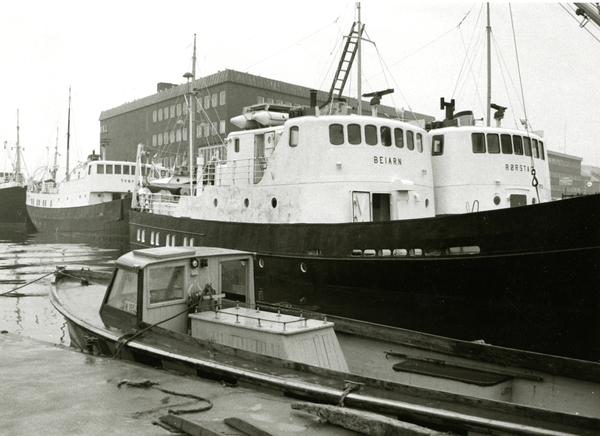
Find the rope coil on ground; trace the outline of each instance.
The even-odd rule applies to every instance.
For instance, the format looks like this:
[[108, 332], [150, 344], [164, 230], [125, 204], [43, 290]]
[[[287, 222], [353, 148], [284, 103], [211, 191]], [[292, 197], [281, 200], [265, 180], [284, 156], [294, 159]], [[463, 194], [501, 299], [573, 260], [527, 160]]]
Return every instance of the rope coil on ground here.
[[118, 382], [117, 386], [119, 389], [123, 385], [142, 388], [155, 388], [167, 394], [189, 398], [207, 403], [206, 405], [193, 409], [169, 409], [167, 413], [176, 415], [201, 412], [209, 410], [214, 406], [211, 400], [203, 397], [192, 394], [180, 393], [160, 387], [159, 383], [146, 379], [139, 382], [136, 382], [125, 379]]

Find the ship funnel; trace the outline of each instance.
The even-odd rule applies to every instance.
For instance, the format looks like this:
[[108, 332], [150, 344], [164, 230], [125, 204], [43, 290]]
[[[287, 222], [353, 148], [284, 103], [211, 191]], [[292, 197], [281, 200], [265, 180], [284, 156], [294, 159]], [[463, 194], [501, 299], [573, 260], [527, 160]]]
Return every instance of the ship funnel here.
[[457, 121], [459, 126], [470, 126], [475, 125], [475, 123], [474, 116], [472, 111], [465, 111], [457, 113], [456, 113], [453, 118]]

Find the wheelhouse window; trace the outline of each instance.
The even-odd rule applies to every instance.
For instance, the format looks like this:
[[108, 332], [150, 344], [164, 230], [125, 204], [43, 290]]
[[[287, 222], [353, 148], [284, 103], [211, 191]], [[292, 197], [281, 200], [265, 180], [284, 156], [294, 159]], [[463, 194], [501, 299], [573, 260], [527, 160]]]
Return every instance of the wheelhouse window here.
[[[239, 138], [235, 138], [234, 141], [234, 152], [237, 153], [240, 151], [240, 140]], [[296, 146], [297, 144], [297, 126], [295, 126], [296, 132], [296, 144], [294, 145], [292, 145], [292, 136], [290, 133], [290, 146]], [[293, 131], [294, 127], [292, 127], [291, 131]]]
[[488, 134], [487, 137], [487, 142], [488, 152], [491, 154], [499, 154], [500, 152], [500, 144], [499, 135], [497, 134]]
[[150, 268], [148, 272], [149, 302], [150, 305], [163, 302], [183, 299], [184, 294], [183, 290], [184, 278], [184, 266], [163, 266]]
[[220, 263], [221, 269], [221, 291], [226, 294], [227, 299], [235, 301], [245, 302], [248, 291], [248, 266], [246, 260], [233, 260], [229, 261], [224, 261]]
[[501, 146], [502, 154], [512, 154], [513, 152], [513, 148], [512, 143], [511, 136], [507, 134], [502, 134], [501, 137]]
[[406, 137], [407, 149], [412, 151], [413, 149], [414, 151], [414, 132], [410, 131], [407, 131], [406, 133]]
[[348, 136], [348, 141], [349, 143], [354, 145], [361, 144], [362, 141], [361, 126], [357, 124], [349, 124], [347, 128]]
[[372, 125], [366, 125], [365, 128], [365, 142], [369, 145], [377, 145], [378, 141], [377, 134], [377, 130], [376, 126]]
[[417, 151], [420, 153], [424, 152], [423, 151], [423, 144], [422, 135], [421, 133], [417, 133], [416, 135], [416, 139]]
[[329, 126], [329, 131], [330, 143], [333, 145], [340, 145], [344, 143], [344, 135], [343, 126], [340, 124], [333, 124]]
[[382, 145], [387, 147], [391, 146], [392, 141], [391, 138], [391, 129], [387, 126], [382, 126], [380, 129], [381, 141]]
[[136, 273], [119, 268], [116, 271], [114, 280], [113, 280], [106, 304], [112, 307], [135, 314], [137, 313], [137, 281], [138, 277]]
[[542, 160], [546, 160], [545, 159], [544, 145], [542, 141], [539, 141], [539, 146], [540, 156]]
[[473, 153], [485, 153], [486, 151], [484, 134], [482, 133], [473, 133], [472, 136], [472, 149]]
[[533, 157], [535, 158], [539, 158], [539, 155], [538, 142], [536, 139], [532, 139], [532, 149]]
[[106, 174], [113, 174], [113, 165], [106, 165]]
[[528, 137], [524, 137], [523, 139], [524, 145], [525, 156], [532, 156], [531, 139]]
[[399, 128], [395, 128], [394, 130], [394, 134], [395, 146], [399, 148], [403, 148], [404, 146], [404, 137], [403, 130]]
[[434, 135], [432, 141], [432, 155], [435, 156], [442, 155], [444, 150], [444, 136], [442, 135]]
[[103, 174], [105, 173], [104, 168], [104, 164], [97, 164], [96, 169], [96, 174]]
[[523, 155], [523, 150], [522, 137], [517, 135], [513, 135], [514, 154], [519, 155]]

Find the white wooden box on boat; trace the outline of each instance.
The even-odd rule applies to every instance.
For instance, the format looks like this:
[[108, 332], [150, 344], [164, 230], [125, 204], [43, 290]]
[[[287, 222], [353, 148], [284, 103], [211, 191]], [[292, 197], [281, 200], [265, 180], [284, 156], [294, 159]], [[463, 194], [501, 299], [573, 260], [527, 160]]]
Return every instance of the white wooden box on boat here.
[[333, 328], [333, 323], [323, 321], [267, 312], [259, 312], [255, 310], [239, 307], [235, 307], [212, 312], [205, 312], [190, 314], [192, 336], [206, 341], [247, 351], [344, 372], [350, 371], [339, 344]]

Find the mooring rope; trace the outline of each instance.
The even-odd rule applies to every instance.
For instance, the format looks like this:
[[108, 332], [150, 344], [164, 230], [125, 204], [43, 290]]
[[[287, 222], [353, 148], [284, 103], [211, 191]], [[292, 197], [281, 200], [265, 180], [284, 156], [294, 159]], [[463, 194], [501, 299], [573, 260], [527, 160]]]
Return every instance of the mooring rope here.
[[123, 385], [142, 388], [155, 388], [165, 393], [172, 395], [195, 399], [196, 400], [206, 402], [207, 405], [193, 409], [168, 409], [168, 413], [175, 415], [203, 412], [212, 408], [213, 404], [211, 400], [197, 395], [181, 393], [170, 390], [160, 387], [159, 383], [147, 379], [140, 382], [135, 382], [125, 379], [118, 382], [117, 387], [119, 388]]
[[[31, 281], [13, 289], [0, 294], [0, 296], [4, 296], [8, 294], [23, 288], [24, 287], [36, 282], [46, 277], [55, 273], [55, 271], [51, 272]], [[24, 294], [20, 294], [20, 296], [27, 296]]]

